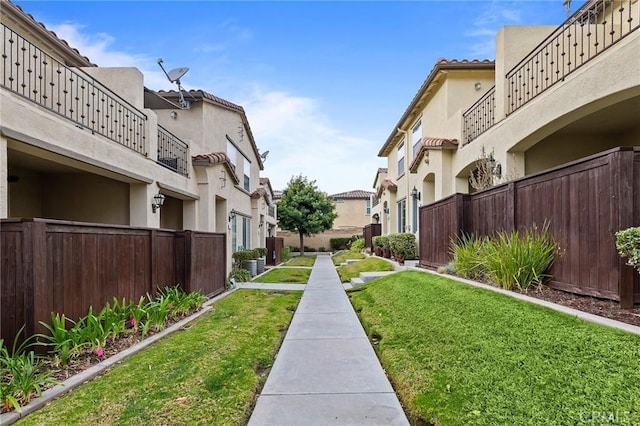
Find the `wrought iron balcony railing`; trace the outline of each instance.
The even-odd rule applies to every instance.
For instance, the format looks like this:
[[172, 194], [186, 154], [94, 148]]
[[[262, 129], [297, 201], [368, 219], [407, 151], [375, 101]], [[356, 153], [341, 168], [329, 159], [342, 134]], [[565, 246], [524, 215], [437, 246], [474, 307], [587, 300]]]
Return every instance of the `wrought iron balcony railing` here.
[[495, 86], [488, 91], [466, 111], [463, 114], [463, 136], [462, 145], [468, 144], [495, 124]]
[[189, 149], [188, 145], [170, 132], [158, 125], [158, 137], [157, 162], [162, 165], [188, 178], [189, 174], [188, 153]]
[[143, 155], [148, 156], [145, 134], [146, 116], [103, 85], [80, 70], [68, 67], [2, 23], [2, 74], [0, 78], [0, 86], [74, 122], [77, 126], [88, 129]]
[[507, 90], [508, 96], [507, 114], [512, 113], [557, 83], [562, 81], [571, 73], [640, 27], [640, 3], [636, 0], [589, 0], [507, 74], [508, 86]]

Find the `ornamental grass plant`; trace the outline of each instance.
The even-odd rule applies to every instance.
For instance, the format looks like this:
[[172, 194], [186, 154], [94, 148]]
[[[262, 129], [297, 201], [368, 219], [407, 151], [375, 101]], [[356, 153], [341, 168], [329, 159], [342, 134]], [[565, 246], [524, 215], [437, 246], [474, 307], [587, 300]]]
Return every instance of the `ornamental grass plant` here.
[[480, 281], [487, 281], [508, 290], [516, 289], [525, 290], [533, 285], [540, 285], [547, 276], [546, 272], [553, 263], [554, 255], [557, 250], [557, 244], [548, 232], [548, 223], [540, 230], [534, 225], [530, 228], [523, 231], [499, 232], [493, 237], [484, 237], [478, 238], [472, 235], [464, 235], [450, 245], [453, 256], [452, 264], [459, 276]]

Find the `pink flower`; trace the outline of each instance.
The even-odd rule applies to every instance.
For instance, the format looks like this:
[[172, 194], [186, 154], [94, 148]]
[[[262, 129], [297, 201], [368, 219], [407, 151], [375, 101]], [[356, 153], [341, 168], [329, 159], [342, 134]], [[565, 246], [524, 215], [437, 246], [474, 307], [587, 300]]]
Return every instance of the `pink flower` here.
[[96, 352], [96, 354], [98, 357], [102, 357], [104, 355], [104, 351], [103, 348], [98, 348]]
[[136, 325], [136, 321], [135, 318], [132, 318], [130, 322], [131, 324], [131, 326], [135, 326]]
[[173, 309], [173, 304], [169, 304], [168, 307], [169, 310]]

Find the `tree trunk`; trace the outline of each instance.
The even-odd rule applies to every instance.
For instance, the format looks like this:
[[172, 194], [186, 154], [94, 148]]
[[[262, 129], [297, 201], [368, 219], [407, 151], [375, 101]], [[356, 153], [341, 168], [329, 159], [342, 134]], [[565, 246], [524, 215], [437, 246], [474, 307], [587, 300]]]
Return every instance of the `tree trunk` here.
[[300, 242], [299, 249], [301, 257], [303, 254], [304, 256], [304, 247], [303, 243], [304, 239], [304, 236], [302, 232], [299, 232], [299, 238]]

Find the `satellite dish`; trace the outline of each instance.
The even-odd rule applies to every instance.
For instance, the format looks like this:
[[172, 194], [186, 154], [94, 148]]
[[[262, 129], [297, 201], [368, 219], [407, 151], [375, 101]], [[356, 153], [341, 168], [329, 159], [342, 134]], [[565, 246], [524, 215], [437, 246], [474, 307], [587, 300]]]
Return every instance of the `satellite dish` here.
[[260, 155], [260, 158], [264, 161], [265, 161], [269, 153], [269, 150], [266, 151]]
[[176, 83], [177, 85], [180, 98], [181, 109], [190, 109], [190, 103], [184, 99], [183, 90], [180, 80], [190, 69], [187, 67], [182, 67], [173, 69], [168, 72], [164, 69], [163, 65], [163, 58], [158, 58], [157, 62], [171, 83]]
[[182, 67], [171, 70], [167, 74], [167, 76], [170, 81], [179, 83], [181, 77], [185, 75], [189, 70], [189, 68], [187, 67]]

